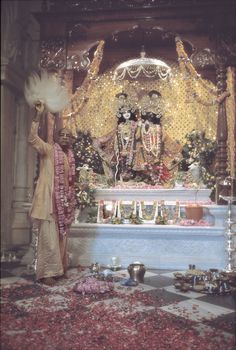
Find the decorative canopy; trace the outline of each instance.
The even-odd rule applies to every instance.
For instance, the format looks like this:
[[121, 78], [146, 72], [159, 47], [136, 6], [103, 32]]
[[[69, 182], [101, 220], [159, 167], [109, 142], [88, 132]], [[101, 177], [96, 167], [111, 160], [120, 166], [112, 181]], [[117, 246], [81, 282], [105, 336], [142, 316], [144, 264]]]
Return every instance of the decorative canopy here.
[[130, 79], [135, 79], [143, 77], [150, 78], [160, 78], [164, 80], [170, 75], [171, 69], [166, 63], [158, 59], [145, 57], [147, 53], [143, 49], [140, 53], [140, 58], [136, 59], [132, 59], [124, 62], [118, 66], [115, 70], [114, 75], [114, 80], [122, 80], [132, 78]]

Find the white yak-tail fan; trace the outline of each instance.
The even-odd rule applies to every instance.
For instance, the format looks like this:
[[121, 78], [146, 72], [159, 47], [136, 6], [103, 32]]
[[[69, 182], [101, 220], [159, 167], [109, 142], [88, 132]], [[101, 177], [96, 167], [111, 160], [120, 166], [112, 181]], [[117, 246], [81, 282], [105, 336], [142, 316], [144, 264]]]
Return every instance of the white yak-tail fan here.
[[69, 96], [68, 92], [65, 87], [61, 85], [59, 81], [56, 77], [49, 74], [45, 71], [42, 71], [40, 76], [36, 73], [32, 73], [28, 78], [25, 84], [24, 92], [25, 94], [25, 98], [28, 104], [32, 107], [36, 104], [37, 101], [42, 101], [45, 105], [48, 111], [52, 113], [60, 112], [68, 105], [69, 101]]

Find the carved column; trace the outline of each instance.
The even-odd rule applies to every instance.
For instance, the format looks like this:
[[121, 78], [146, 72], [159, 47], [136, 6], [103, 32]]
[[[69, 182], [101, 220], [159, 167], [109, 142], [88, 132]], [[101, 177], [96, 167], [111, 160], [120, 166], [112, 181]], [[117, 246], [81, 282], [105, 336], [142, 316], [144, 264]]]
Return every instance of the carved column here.
[[[221, 182], [228, 174], [228, 153], [227, 148], [228, 130], [227, 123], [226, 106], [226, 102], [224, 98], [219, 104], [218, 110], [217, 131], [217, 143], [216, 164], [215, 168], [216, 180], [216, 202], [219, 204], [225, 204], [219, 197], [221, 189]], [[225, 63], [222, 59], [217, 66], [217, 80], [218, 96], [222, 95], [226, 91], [227, 83], [226, 84], [227, 74], [226, 76], [227, 71]]]
[[24, 84], [27, 72], [31, 71], [38, 55], [36, 50], [37, 46], [37, 38], [38, 26], [31, 21], [31, 11], [36, 2], [2, 1], [1, 34], [2, 43], [1, 50], [1, 176], [1, 249], [10, 249], [18, 245], [28, 243], [29, 239], [29, 224], [25, 213], [20, 208], [21, 204], [27, 199], [27, 195], [29, 184], [29, 170], [31, 161], [28, 161], [28, 151], [27, 138], [29, 129], [28, 120], [28, 108], [23, 96]]
[[14, 145], [15, 125], [15, 121], [16, 109], [14, 92], [5, 85], [1, 78], [1, 97], [3, 102], [1, 105], [1, 245], [2, 249], [9, 247], [11, 244], [11, 230], [12, 210], [13, 188], [14, 157]]
[[20, 54], [22, 45], [21, 38], [22, 28], [20, 24], [19, 15], [20, 6], [18, 1], [3, 1], [1, 4], [2, 13], [1, 14], [1, 73], [1, 249], [9, 248], [12, 244], [12, 234], [11, 229], [13, 216], [12, 203], [14, 197], [13, 192], [14, 176], [15, 148], [16, 122], [17, 104], [17, 100], [22, 90], [22, 57]]

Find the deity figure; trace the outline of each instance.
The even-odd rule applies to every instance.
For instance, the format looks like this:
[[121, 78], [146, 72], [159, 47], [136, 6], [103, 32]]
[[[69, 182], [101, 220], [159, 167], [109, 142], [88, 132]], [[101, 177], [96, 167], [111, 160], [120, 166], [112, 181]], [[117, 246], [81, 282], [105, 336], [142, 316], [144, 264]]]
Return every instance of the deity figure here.
[[124, 112], [123, 111], [122, 115], [118, 121], [117, 131], [115, 145], [115, 150], [118, 157], [118, 165], [117, 174], [119, 174], [120, 179], [126, 181], [132, 178], [132, 171], [131, 173], [132, 168], [134, 153], [134, 145], [137, 126], [137, 115], [128, 110]]
[[118, 180], [125, 181], [133, 180], [137, 182], [145, 182], [154, 185], [161, 184], [169, 179], [170, 173], [163, 160], [164, 155], [172, 156], [175, 152], [169, 152], [169, 148], [164, 146], [164, 140], [171, 141], [166, 134], [164, 137], [161, 122], [162, 115], [161, 108], [161, 94], [153, 89], [147, 96], [146, 104], [142, 105], [140, 109], [131, 105], [127, 94], [123, 92], [116, 95], [116, 104], [117, 110], [116, 114], [117, 120], [117, 129], [99, 139], [94, 139], [94, 146], [103, 160], [103, 165], [105, 172], [110, 179], [114, 176], [114, 183]]
[[[115, 147], [115, 151], [117, 155], [117, 165], [116, 178], [118, 178], [122, 181], [129, 181], [135, 177], [134, 166], [134, 161], [135, 159], [138, 167], [138, 158], [141, 153], [139, 152], [140, 146], [137, 136], [138, 121], [140, 118], [134, 105], [134, 100], [131, 104], [129, 96], [123, 92], [116, 95], [116, 104], [118, 109], [116, 114], [117, 118], [117, 129]], [[142, 161], [140, 158], [140, 164]]]
[[134, 112], [135, 110], [129, 101], [127, 93], [122, 92], [117, 94], [114, 102], [117, 120], [117, 128], [103, 137], [93, 139], [93, 146], [99, 154], [103, 162], [103, 169], [108, 181], [110, 184], [118, 180], [127, 181], [132, 178], [131, 166], [133, 158], [134, 138], [135, 134], [137, 117]]
[[132, 167], [139, 179], [140, 179], [151, 184], [160, 184], [164, 178], [163, 177], [163, 170], [162, 157], [163, 151], [161, 119], [162, 115], [160, 104], [161, 94], [155, 90], [151, 90], [141, 101], [141, 106], [140, 111], [137, 112], [139, 121], [137, 127], [135, 141], [135, 154]]
[[[151, 121], [144, 119], [139, 109], [137, 109], [134, 114], [129, 111], [122, 114], [123, 121], [118, 120], [117, 135], [119, 159], [119, 175], [121, 180], [128, 181], [133, 179], [139, 182], [142, 181], [152, 184], [160, 183], [162, 179], [159, 175], [163, 176], [162, 172], [164, 167], [161, 162], [162, 148], [162, 130], [160, 124], [156, 124]], [[155, 116], [150, 116], [148, 117], [152, 118]]]

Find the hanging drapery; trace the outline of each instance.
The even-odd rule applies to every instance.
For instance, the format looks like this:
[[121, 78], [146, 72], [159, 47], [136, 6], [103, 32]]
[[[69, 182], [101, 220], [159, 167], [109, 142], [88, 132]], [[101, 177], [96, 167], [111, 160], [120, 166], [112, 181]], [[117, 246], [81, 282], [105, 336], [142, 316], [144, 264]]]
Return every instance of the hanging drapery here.
[[188, 74], [193, 78], [197, 80], [206, 90], [210, 92], [214, 95], [216, 96], [217, 94], [217, 88], [215, 87], [213, 88], [211, 84], [209, 84], [206, 80], [202, 79], [200, 74], [197, 72], [187, 54], [184, 49], [184, 47], [183, 43], [179, 37], [177, 37], [176, 40], [176, 49], [178, 56], [179, 66], [181, 71]]
[[63, 111], [62, 115], [63, 121], [64, 126], [68, 127], [72, 132], [75, 136], [77, 133], [77, 126], [78, 120], [81, 116], [80, 117], [80, 112], [85, 104], [88, 100], [90, 92], [94, 85], [95, 80], [98, 74], [101, 61], [102, 61], [105, 42], [102, 39], [99, 43], [97, 48], [94, 54], [94, 57], [87, 74], [82, 84], [71, 97], [71, 102], [70, 107]]

